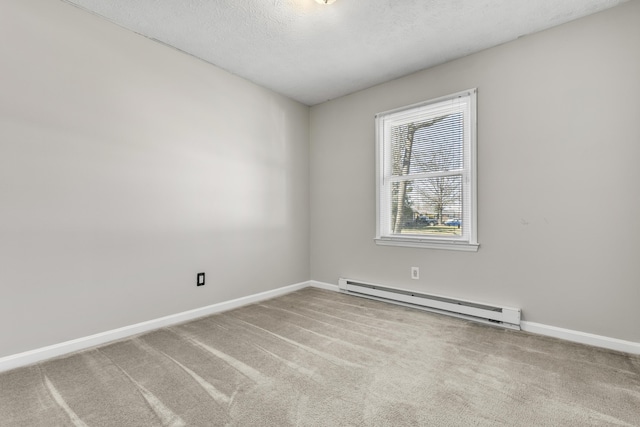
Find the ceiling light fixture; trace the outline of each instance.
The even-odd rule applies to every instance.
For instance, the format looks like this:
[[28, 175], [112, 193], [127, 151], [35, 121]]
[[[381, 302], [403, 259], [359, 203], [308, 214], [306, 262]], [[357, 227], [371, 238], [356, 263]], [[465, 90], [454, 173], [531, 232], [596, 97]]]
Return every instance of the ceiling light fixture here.
[[316, 0], [317, 3], [324, 4], [331, 4], [335, 2], [337, 0]]

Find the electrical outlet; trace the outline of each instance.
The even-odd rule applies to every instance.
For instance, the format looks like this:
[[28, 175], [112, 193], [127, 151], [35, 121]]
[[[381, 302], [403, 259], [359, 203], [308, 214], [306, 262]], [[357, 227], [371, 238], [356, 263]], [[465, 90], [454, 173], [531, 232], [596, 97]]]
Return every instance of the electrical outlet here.
[[411, 267], [411, 278], [415, 280], [419, 279], [419, 267]]
[[205, 273], [203, 272], [197, 274], [197, 286], [201, 286], [205, 285]]

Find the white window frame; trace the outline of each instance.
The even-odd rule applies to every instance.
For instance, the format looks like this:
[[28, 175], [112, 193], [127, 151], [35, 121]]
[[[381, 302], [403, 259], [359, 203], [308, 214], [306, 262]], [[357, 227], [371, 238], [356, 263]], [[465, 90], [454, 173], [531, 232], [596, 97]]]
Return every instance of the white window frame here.
[[[477, 88], [468, 90], [380, 113], [375, 116], [376, 128], [376, 232], [375, 243], [381, 245], [467, 251], [477, 251], [479, 246], [477, 239], [477, 113], [476, 105]], [[391, 199], [391, 190], [392, 182], [397, 181], [398, 177], [392, 177], [390, 153], [391, 137], [390, 127], [399, 123], [429, 118], [434, 115], [443, 103], [463, 98], [467, 98], [464, 108], [464, 155], [462, 208], [466, 219], [463, 223], [463, 232], [461, 236], [434, 236], [411, 234], [392, 234], [390, 221], [382, 220], [390, 218], [392, 206]], [[421, 178], [423, 174], [407, 175], [410, 179]]]

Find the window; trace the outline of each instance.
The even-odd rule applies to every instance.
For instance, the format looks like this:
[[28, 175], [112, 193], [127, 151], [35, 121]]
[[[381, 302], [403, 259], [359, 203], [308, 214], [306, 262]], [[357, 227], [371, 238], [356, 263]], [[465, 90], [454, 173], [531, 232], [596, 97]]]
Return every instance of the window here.
[[476, 90], [472, 89], [426, 102], [381, 113], [376, 115], [377, 163], [377, 233], [376, 244], [475, 251], [478, 247], [477, 239], [476, 198]]

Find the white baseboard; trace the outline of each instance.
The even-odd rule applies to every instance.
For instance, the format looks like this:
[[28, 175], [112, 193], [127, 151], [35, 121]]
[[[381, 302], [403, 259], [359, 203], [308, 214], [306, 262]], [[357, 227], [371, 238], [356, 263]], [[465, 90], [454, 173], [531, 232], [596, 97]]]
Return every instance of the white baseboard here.
[[[316, 288], [339, 292], [337, 285], [311, 280], [248, 296], [203, 307], [124, 327], [28, 351], [0, 358], [0, 372], [6, 371], [85, 349], [153, 330], [236, 308], [279, 296], [311, 286]], [[640, 354], [640, 343], [611, 338], [522, 320], [521, 327], [524, 331], [594, 346], [620, 351], [632, 354]]]
[[572, 330], [526, 321], [521, 321], [521, 330], [533, 333], [557, 338], [565, 340], [627, 353], [640, 355], [640, 343], [613, 338]]
[[163, 327], [181, 323], [201, 317], [229, 310], [286, 294], [313, 285], [308, 281], [256, 294], [187, 311], [92, 335], [28, 351], [0, 358], [0, 372], [36, 363], [45, 360], [96, 346]]
[[321, 289], [333, 291], [337, 292], [339, 291], [339, 287], [335, 284], [331, 284], [323, 282], [315, 281], [312, 280], [308, 282], [309, 286]]
[[[627, 353], [640, 355], [640, 343], [628, 341], [572, 330], [526, 321], [521, 321], [520, 325], [522, 330], [528, 332], [593, 346], [619, 351]], [[337, 285], [311, 280], [308, 284], [313, 287], [334, 291], [340, 291]]]

